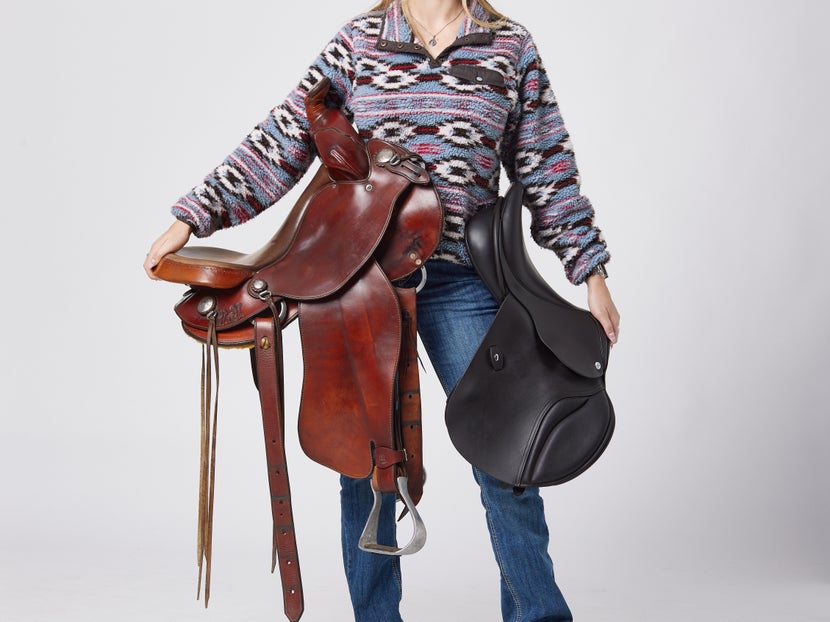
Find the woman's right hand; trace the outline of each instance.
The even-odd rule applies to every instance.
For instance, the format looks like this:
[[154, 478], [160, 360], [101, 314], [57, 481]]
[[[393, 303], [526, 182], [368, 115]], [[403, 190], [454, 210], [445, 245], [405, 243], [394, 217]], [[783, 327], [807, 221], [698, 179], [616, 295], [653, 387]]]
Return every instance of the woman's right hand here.
[[173, 224], [160, 236], [154, 241], [145, 259], [143, 266], [150, 279], [158, 280], [153, 271], [154, 268], [162, 257], [167, 254], [180, 250], [188, 241], [192, 232], [191, 227], [183, 221], [175, 220]]

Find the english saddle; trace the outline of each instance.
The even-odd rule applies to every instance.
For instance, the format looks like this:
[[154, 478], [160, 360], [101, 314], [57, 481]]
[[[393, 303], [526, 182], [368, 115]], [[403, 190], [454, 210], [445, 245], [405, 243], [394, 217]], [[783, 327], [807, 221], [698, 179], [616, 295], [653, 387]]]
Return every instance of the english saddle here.
[[470, 364], [448, 398], [445, 419], [454, 446], [472, 464], [520, 492], [523, 487], [561, 484], [574, 478], [591, 466], [607, 448], [615, 427], [615, 412], [604, 387], [610, 344], [600, 324], [588, 311], [581, 309], [559, 296], [536, 270], [526, 251], [522, 234], [522, 185], [514, 182], [504, 197], [474, 215], [467, 226], [466, 242], [476, 270], [501, 307]]

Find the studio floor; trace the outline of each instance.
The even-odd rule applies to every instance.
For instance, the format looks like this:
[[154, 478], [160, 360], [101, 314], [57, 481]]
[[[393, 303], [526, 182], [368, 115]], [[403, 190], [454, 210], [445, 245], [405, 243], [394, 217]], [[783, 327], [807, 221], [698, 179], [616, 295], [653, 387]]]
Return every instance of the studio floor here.
[[[224, 555], [216, 561], [210, 607], [206, 610], [195, 599], [196, 575], [191, 551], [179, 550], [136, 550], [112, 548], [109, 552], [67, 555], [68, 550], [4, 551], [0, 565], [0, 620], [7, 622], [197, 622], [282, 621], [278, 579], [269, 575], [265, 553]], [[697, 622], [704, 620], [720, 622], [809, 622], [830, 621], [830, 584], [785, 582], [719, 576], [715, 571], [708, 577], [674, 571], [649, 573], [639, 569], [610, 580], [604, 572], [605, 583], [588, 586], [565, 579], [562, 583], [578, 622]], [[497, 591], [466, 581], [463, 575], [441, 567], [428, 574], [405, 569], [405, 591], [402, 613], [406, 622], [499, 622]], [[325, 567], [323, 558], [309, 559], [304, 568], [306, 588], [304, 622], [352, 621], [344, 586], [339, 576], [339, 556], [333, 555], [330, 563], [338, 568]]]

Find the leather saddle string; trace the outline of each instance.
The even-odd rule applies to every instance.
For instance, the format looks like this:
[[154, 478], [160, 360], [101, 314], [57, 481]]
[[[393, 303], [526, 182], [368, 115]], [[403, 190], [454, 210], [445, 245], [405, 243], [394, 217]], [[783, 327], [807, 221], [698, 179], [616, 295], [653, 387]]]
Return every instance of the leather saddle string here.
[[264, 298], [271, 310], [273, 317], [259, 317], [254, 320], [255, 334], [254, 346], [255, 354], [253, 361], [256, 381], [260, 396], [272, 511], [273, 528], [272, 549], [272, 573], [279, 562], [285, 614], [291, 622], [297, 622], [303, 613], [304, 603], [301, 577], [298, 556], [284, 440], [284, 384], [283, 351], [281, 331], [282, 317], [269, 295]]
[[[200, 402], [201, 408], [201, 429], [200, 474], [197, 549], [198, 578], [197, 599], [200, 598], [204, 577], [204, 604], [208, 606], [210, 591], [215, 470], [216, 456], [216, 435], [218, 408], [219, 378], [219, 348], [214, 316], [210, 316], [206, 340], [202, 347], [201, 386]], [[212, 380], [214, 367], [216, 378], [215, 389]]]

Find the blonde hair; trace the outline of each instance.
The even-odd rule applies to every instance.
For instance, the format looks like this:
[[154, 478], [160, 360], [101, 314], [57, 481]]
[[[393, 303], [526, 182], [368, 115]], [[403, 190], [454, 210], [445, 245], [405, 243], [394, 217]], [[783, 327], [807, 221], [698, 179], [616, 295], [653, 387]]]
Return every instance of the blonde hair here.
[[[462, 7], [467, 16], [480, 26], [487, 28], [496, 28], [504, 24], [507, 19], [504, 15], [494, 9], [490, 3], [486, 0], [477, 0], [479, 4], [487, 13], [491, 19], [490, 21], [483, 21], [472, 15], [469, 6], [469, 0], [461, 0]], [[375, 11], [385, 11], [395, 0], [381, 0], [370, 10]], [[407, 0], [401, 0], [401, 5], [403, 13], [408, 22], [412, 23], [413, 21]]]

